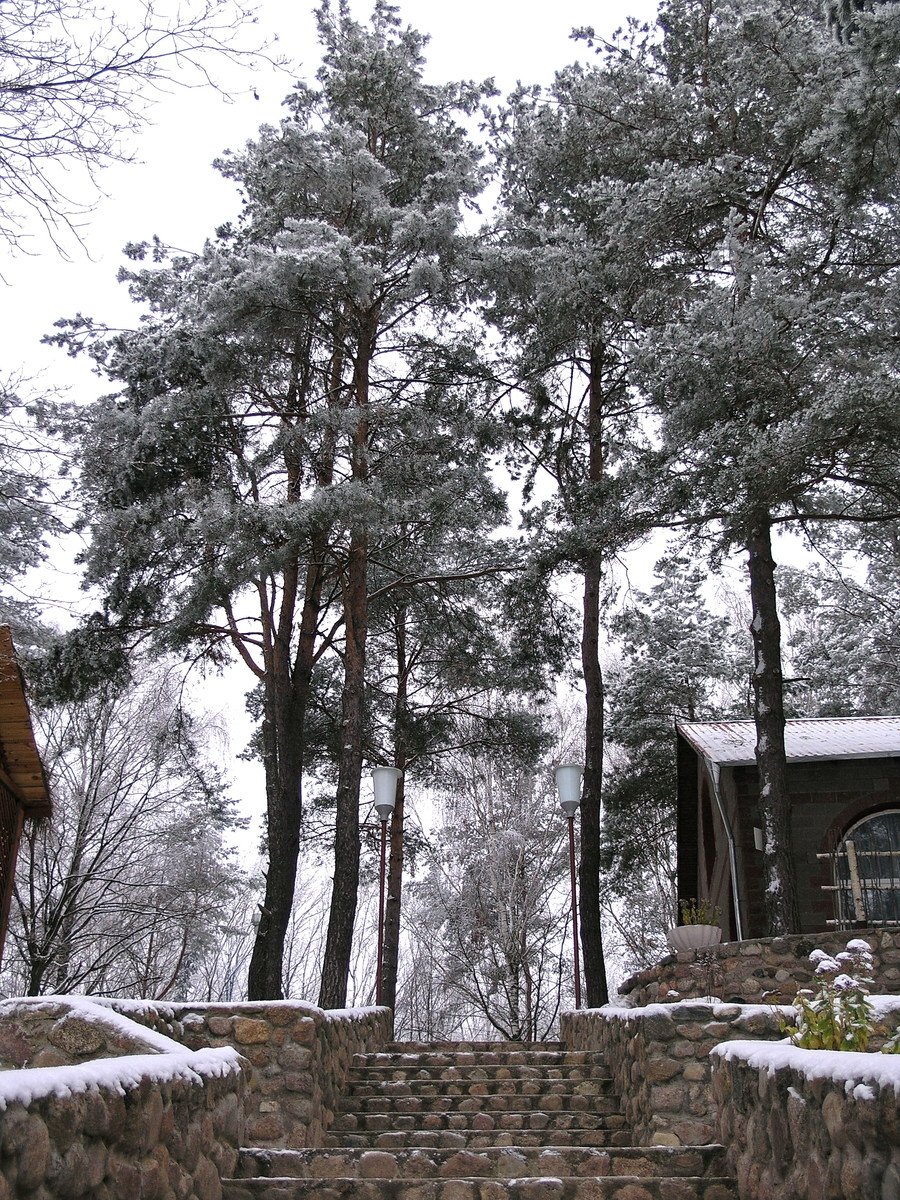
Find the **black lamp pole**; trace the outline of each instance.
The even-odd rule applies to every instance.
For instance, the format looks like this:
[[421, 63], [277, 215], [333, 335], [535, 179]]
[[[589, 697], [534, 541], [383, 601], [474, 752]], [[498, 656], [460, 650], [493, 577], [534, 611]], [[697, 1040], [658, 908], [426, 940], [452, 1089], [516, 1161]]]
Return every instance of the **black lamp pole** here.
[[580, 805], [582, 770], [581, 764], [570, 763], [559, 766], [556, 770], [556, 782], [561, 808], [568, 822], [569, 855], [573, 946], [574, 994], [576, 1011], [581, 1008], [580, 956], [579, 949], [574, 823], [575, 814]]
[[375, 1005], [382, 1005], [382, 985], [385, 899], [386, 856], [387, 823], [391, 816], [395, 805], [397, 782], [402, 773], [399, 769], [390, 767], [376, 767], [372, 773], [375, 795], [374, 806], [379, 817], [381, 825], [379, 898], [375, 995]]

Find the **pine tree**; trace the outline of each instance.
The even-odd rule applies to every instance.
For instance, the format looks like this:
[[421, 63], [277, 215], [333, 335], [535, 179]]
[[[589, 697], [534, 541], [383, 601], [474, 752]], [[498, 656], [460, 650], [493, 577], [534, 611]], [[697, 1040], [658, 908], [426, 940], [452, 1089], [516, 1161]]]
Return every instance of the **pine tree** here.
[[797, 929], [785, 768], [781, 632], [776, 595], [772, 529], [801, 515], [884, 515], [896, 496], [894, 467], [886, 448], [896, 433], [891, 336], [894, 304], [894, 222], [874, 196], [884, 188], [883, 176], [850, 198], [841, 181], [844, 156], [833, 114], [837, 98], [844, 94], [846, 61], [813, 6], [757, 5], [751, 12], [735, 0], [674, 0], [660, 10], [660, 42], [641, 48], [646, 74], [655, 80], [663, 71], [685, 125], [660, 171], [662, 202], [677, 209], [670, 251], [662, 243], [658, 253], [676, 253], [691, 285], [682, 302], [642, 345], [640, 378], [659, 413], [662, 455], [647, 466], [663, 483], [658, 493], [693, 524], [717, 531], [720, 548], [743, 548], [748, 557], [755, 663], [753, 673], [761, 813], [767, 832], [765, 863], [770, 929], [779, 932]]
[[491, 294], [488, 314], [510, 346], [508, 368], [519, 392], [509, 419], [517, 468], [525, 477], [525, 498], [551, 490], [552, 498], [526, 509], [535, 567], [546, 590], [554, 575], [574, 570], [582, 580], [580, 655], [586, 705], [579, 877], [587, 1003], [597, 1007], [608, 1000], [600, 921], [600, 821], [603, 780], [605, 691], [601, 663], [602, 608], [612, 560], [648, 528], [647, 516], [622, 487], [622, 469], [639, 437], [630, 372], [631, 357], [644, 323], [662, 303], [667, 290], [665, 278], [648, 276], [647, 261], [658, 218], [652, 205], [643, 214], [625, 205], [630, 185], [647, 177], [655, 126], [639, 114], [654, 107], [639, 74], [574, 66], [559, 72], [548, 94], [520, 87], [494, 125], [494, 150], [501, 160], [503, 185], [493, 248], [486, 253], [486, 282]]
[[377, 3], [369, 27], [325, 3], [317, 13], [324, 55], [317, 86], [301, 85], [288, 101], [289, 116], [220, 168], [241, 186], [245, 205], [238, 225], [222, 228], [201, 254], [166, 260], [164, 247], [143, 245], [131, 252], [154, 261], [127, 276], [134, 298], [150, 306], [150, 319], [136, 332], [107, 336], [80, 317], [59, 336], [72, 350], [87, 344], [101, 370], [122, 389], [85, 413], [81, 463], [92, 542], [87, 553], [88, 579], [106, 589], [105, 610], [91, 628], [98, 636], [151, 634], [157, 642], [214, 657], [234, 648], [262, 688], [261, 748], [266, 771], [268, 865], [258, 935], [250, 968], [250, 996], [280, 997], [282, 952], [295, 884], [305, 732], [316, 666], [325, 654], [341, 651], [343, 676], [334, 894], [320, 1000], [331, 1007], [343, 1003], [359, 875], [359, 784], [364, 748], [369, 569], [372, 550], [397, 518], [379, 482], [379, 464], [401, 426], [396, 414], [419, 402], [420, 384], [403, 352], [418, 343], [430, 315], [453, 310], [466, 269], [468, 243], [459, 231], [461, 202], [481, 187], [477, 156], [456, 119], [477, 105], [480, 89], [470, 85], [430, 86], [422, 81], [423, 36], [402, 28], [391, 6]]

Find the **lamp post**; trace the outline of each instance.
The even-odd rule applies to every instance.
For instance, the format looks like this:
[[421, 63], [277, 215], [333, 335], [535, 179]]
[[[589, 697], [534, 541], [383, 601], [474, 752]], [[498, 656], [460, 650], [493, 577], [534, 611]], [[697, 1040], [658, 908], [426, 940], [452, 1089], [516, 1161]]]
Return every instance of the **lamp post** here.
[[372, 772], [374, 791], [374, 806], [381, 823], [380, 868], [378, 929], [375, 1004], [380, 1006], [382, 997], [382, 966], [384, 931], [385, 885], [386, 863], [386, 837], [387, 823], [392, 814], [395, 805], [397, 782], [403, 773], [398, 769], [391, 767], [375, 767]]
[[579, 956], [574, 827], [574, 817], [580, 803], [583, 768], [581, 764], [570, 763], [558, 766], [555, 773], [560, 806], [568, 822], [571, 896], [575, 1006], [576, 1010], [581, 1008], [580, 962]]

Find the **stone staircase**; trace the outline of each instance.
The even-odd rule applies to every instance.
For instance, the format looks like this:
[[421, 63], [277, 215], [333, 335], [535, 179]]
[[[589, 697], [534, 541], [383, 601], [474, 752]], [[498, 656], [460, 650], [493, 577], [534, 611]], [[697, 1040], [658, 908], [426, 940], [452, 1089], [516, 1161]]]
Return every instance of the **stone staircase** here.
[[725, 1176], [722, 1147], [634, 1147], [601, 1054], [566, 1050], [562, 1044], [474, 1043], [394, 1044], [380, 1053], [355, 1056], [342, 1107], [322, 1148], [299, 1150], [243, 1150], [237, 1179], [223, 1181], [223, 1200], [678, 1200], [737, 1200], [735, 1184]]

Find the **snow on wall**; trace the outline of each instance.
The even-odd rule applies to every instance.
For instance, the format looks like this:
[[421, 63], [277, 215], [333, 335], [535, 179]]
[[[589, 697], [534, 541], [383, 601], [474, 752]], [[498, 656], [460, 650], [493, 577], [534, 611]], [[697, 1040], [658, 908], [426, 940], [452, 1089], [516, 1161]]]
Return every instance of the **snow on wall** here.
[[109, 1000], [116, 1009], [180, 1039], [192, 1049], [233, 1046], [248, 1062], [250, 1085], [245, 1096], [246, 1133], [251, 1145], [269, 1148], [321, 1145], [335, 1112], [353, 1054], [381, 1048], [390, 1038], [392, 1015], [389, 1009], [381, 1007], [324, 1010], [303, 1001], [258, 1001], [227, 1003], [196, 1003], [189, 1001], [158, 1004], [149, 1002]]
[[[61, 1005], [85, 1021], [114, 1031], [121, 1037], [128, 1038], [161, 1054], [183, 1054], [186, 1048], [176, 1041], [152, 1029], [136, 1023], [109, 1006], [105, 1001], [84, 996], [83, 995], [51, 995], [34, 998], [29, 997], [13, 998], [0, 1002], [0, 1022], [18, 1014], [47, 1012]], [[116, 1002], [117, 1006], [123, 1002]]]
[[763, 1070], [773, 1076], [780, 1068], [790, 1068], [811, 1081], [822, 1080], [843, 1085], [845, 1092], [851, 1095], [856, 1087], [864, 1085], [869, 1088], [892, 1089], [900, 1098], [900, 1055], [840, 1051], [808, 1050], [785, 1043], [761, 1043], [757, 1041], [737, 1040], [715, 1046], [709, 1053], [726, 1061], [740, 1060], [752, 1069]]
[[15, 1103], [28, 1107], [38, 1100], [53, 1096], [62, 1099], [100, 1088], [109, 1089], [124, 1096], [127, 1090], [139, 1087], [143, 1079], [156, 1083], [195, 1083], [202, 1086], [206, 1078], [221, 1079], [242, 1074], [240, 1058], [235, 1050], [228, 1048], [190, 1052], [182, 1048], [178, 1055], [136, 1055], [94, 1060], [67, 1067], [44, 1067], [0, 1072], [0, 1111]]
[[710, 1052], [713, 1096], [717, 1107], [716, 1138], [726, 1146], [729, 1168], [736, 1177], [741, 1200], [811, 1200], [825, 1196], [839, 1196], [844, 1200], [883, 1200], [900, 1195], [900, 1129], [898, 1125], [898, 1098], [900, 1094], [900, 1060], [897, 1056], [869, 1053], [807, 1050], [780, 1042], [766, 1044], [744, 1040], [717, 1046]]
[[234, 1047], [191, 1049], [85, 996], [13, 999], [0, 1003], [0, 1038], [5, 1044], [4, 1061], [29, 1063], [25, 1068], [0, 1070], [0, 1137], [5, 1149], [0, 1164], [0, 1196], [149, 1195], [221, 1196], [220, 1179], [234, 1174], [243, 1137], [247, 1064]]

